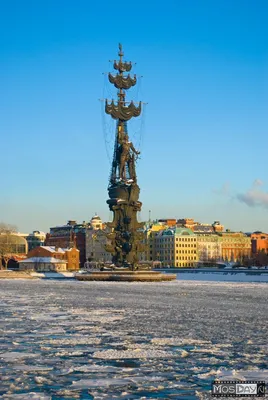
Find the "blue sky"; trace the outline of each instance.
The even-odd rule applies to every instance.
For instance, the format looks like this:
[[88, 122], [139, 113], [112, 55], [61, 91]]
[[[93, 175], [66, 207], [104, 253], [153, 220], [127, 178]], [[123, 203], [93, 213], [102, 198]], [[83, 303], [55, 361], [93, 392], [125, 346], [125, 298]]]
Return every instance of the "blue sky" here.
[[122, 42], [126, 59], [137, 62], [134, 72], [143, 76], [140, 83], [128, 93], [128, 97], [149, 102], [142, 118], [130, 124], [129, 133], [137, 147], [140, 143], [141, 157], [137, 168], [143, 206], [139, 220], [146, 220], [150, 209], [152, 218], [171, 217], [192, 217], [202, 222], [221, 221], [228, 229], [249, 231], [258, 230], [268, 231], [268, 178], [267, 174], [268, 124], [268, 3], [264, 0], [180, 0], [161, 3], [148, 1], [124, 2], [122, 8], [118, 3], [60, 0], [2, 0], [0, 7], [0, 118], [2, 187], [0, 201], [0, 221], [16, 224], [20, 231], [47, 230], [52, 226], [65, 223], [67, 219], [89, 220], [96, 211], [105, 221], [111, 218], [106, 201], [110, 166], [105, 143], [109, 141], [108, 154], [111, 149], [113, 127], [107, 116], [103, 116], [99, 99], [116, 93], [106, 82], [107, 77], [101, 73], [113, 70], [109, 60], [117, 58], [118, 42]]

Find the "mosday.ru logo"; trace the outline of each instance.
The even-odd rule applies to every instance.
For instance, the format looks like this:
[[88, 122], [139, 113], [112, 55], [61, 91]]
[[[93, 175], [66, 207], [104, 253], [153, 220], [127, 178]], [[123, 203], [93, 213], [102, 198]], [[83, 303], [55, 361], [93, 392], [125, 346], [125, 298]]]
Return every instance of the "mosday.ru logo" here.
[[239, 395], [246, 394], [253, 395], [257, 394], [257, 384], [236, 384], [236, 394], [241, 394]]
[[252, 396], [257, 397], [265, 397], [265, 392], [266, 386], [264, 381], [245, 381], [241, 382], [233, 381], [214, 381], [212, 384], [212, 397], [235, 397], [233, 396], [242, 397], [248, 397], [252, 398]]

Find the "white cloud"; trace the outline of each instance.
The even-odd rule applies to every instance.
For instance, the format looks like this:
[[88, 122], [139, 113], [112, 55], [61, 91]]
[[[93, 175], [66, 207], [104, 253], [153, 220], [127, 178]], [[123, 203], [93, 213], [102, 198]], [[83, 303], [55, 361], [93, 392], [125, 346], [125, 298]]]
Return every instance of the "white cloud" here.
[[239, 193], [236, 195], [236, 199], [243, 203], [244, 203], [250, 207], [261, 207], [268, 208], [268, 193], [261, 189], [261, 188], [264, 184], [260, 179], [256, 179], [253, 183], [252, 187], [247, 191], [244, 193]]

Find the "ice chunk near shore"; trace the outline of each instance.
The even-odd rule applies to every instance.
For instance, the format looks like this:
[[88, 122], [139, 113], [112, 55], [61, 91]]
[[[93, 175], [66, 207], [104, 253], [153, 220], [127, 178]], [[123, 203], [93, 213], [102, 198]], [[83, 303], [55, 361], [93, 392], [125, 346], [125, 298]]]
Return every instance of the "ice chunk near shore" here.
[[13, 362], [17, 360], [17, 359], [30, 358], [36, 357], [39, 355], [37, 354], [22, 352], [6, 352], [1, 354], [0, 355], [0, 359], [4, 359], [7, 362]]
[[46, 395], [41, 393], [31, 392], [30, 393], [12, 394], [4, 394], [2, 398], [6, 400], [50, 400], [52, 399], [51, 396]]

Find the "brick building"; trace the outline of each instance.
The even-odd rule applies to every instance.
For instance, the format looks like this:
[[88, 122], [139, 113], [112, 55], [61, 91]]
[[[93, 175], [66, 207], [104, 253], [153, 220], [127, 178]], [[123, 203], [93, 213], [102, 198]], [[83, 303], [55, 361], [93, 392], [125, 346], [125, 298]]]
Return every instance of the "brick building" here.
[[91, 224], [84, 222], [81, 224], [77, 224], [77, 222], [73, 220], [69, 220], [66, 225], [58, 226], [50, 228], [50, 233], [47, 234], [45, 242], [45, 246], [53, 246], [61, 248], [72, 248], [76, 247], [79, 251], [80, 263], [81, 268], [83, 266], [86, 259], [86, 231]]
[[31, 258], [40, 258], [41, 261], [43, 257], [44, 258], [51, 258], [51, 257], [58, 260], [66, 261], [67, 265], [66, 267], [68, 271], [74, 271], [79, 270], [79, 250], [75, 248], [68, 248], [68, 249], [56, 247], [57, 246], [41, 246], [33, 249], [28, 253], [28, 259]]
[[251, 234], [251, 246], [252, 254], [253, 256], [260, 252], [263, 252], [268, 255], [268, 234], [257, 231]]

